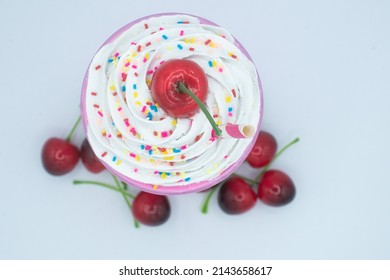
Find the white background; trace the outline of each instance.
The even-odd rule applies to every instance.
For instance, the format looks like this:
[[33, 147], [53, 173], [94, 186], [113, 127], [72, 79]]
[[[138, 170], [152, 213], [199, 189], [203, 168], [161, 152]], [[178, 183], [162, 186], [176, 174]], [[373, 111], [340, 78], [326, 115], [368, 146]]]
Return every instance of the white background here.
[[[0, 5], [0, 80], [0, 115], [2, 122], [0, 137], [0, 259], [7, 259], [310, 259], [390, 259], [390, 172], [390, 35], [390, 1], [229, 1], [225, 0], [199, 1], [75, 1], [2, 1]], [[258, 202], [253, 210], [241, 216], [228, 216], [220, 210], [214, 196], [208, 216], [200, 213], [200, 206], [205, 195], [198, 194], [170, 197], [172, 212], [169, 221], [163, 226], [134, 228], [128, 208], [119, 193], [93, 186], [72, 186], [72, 179], [90, 179], [113, 183], [109, 174], [94, 175], [86, 171], [80, 162], [73, 173], [60, 177], [49, 176], [43, 169], [40, 159], [41, 147], [46, 139], [53, 136], [65, 137], [79, 114], [79, 102], [82, 79], [89, 62], [101, 43], [118, 28], [137, 18], [158, 12], [183, 12], [202, 16], [226, 28], [241, 41], [251, 55], [258, 68], [263, 84], [265, 105], [263, 129], [273, 133], [281, 147], [298, 135], [302, 140], [285, 153], [274, 166], [291, 175], [297, 187], [297, 198], [286, 207], [273, 208]], [[244, 165], [241, 171], [253, 176], [258, 172]], [[79, 129], [73, 142], [80, 144], [84, 133]]]

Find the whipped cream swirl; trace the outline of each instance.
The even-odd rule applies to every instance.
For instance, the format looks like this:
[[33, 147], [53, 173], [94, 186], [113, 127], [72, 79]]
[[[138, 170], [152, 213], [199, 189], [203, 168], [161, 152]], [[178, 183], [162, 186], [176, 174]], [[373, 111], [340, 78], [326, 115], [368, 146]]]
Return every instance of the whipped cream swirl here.
[[181, 186], [215, 179], [226, 169], [241, 158], [252, 139], [218, 139], [213, 137], [211, 125], [201, 111], [190, 118], [176, 118], [168, 116], [164, 111], [152, 98], [149, 87], [154, 73], [162, 63], [171, 59], [186, 59], [194, 61], [201, 66], [207, 75], [209, 87], [205, 105], [218, 125], [232, 124], [249, 124], [257, 127], [260, 120], [260, 91], [255, 67], [245, 54], [238, 48], [232, 35], [221, 27], [202, 23], [200, 19], [187, 15], [167, 15], [148, 18], [133, 25], [101, 47], [93, 59], [88, 70], [85, 91], [85, 117], [87, 121], [87, 136], [96, 155], [111, 169], [117, 173], [136, 181], [157, 187]]

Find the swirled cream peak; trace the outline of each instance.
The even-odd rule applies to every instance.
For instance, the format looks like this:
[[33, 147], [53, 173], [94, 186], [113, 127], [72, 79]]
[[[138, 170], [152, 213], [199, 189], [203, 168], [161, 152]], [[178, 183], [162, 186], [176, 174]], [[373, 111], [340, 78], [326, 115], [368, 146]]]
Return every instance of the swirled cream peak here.
[[238, 160], [250, 143], [251, 139], [218, 139], [213, 136], [211, 126], [201, 111], [190, 118], [175, 118], [168, 116], [152, 98], [149, 86], [154, 73], [162, 63], [171, 59], [186, 59], [194, 61], [202, 67], [208, 78], [209, 89], [205, 105], [218, 125], [232, 124], [248, 124], [257, 127], [260, 116], [260, 95], [256, 70], [253, 64], [235, 44], [235, 40], [230, 33], [220, 27], [201, 23], [198, 18], [186, 15], [170, 15], [149, 18], [133, 25], [101, 48], [94, 57], [89, 67], [85, 98], [87, 122], [87, 136], [94, 151], [105, 164], [118, 173], [142, 183], [157, 186], [176, 186], [211, 180], [217, 177], [227, 168]]

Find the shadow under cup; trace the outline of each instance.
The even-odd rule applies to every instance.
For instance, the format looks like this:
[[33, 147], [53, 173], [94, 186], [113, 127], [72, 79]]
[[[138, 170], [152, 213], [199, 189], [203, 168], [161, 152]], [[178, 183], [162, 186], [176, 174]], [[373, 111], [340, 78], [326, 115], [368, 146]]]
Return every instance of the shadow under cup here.
[[[165, 195], [172, 195], [199, 192], [211, 188], [227, 178], [240, 167], [248, 155], [254, 145], [260, 129], [263, 113], [263, 92], [260, 79], [257, 72], [257, 81], [258, 81], [260, 105], [259, 109], [260, 115], [256, 130], [250, 143], [237, 161], [232, 164], [216, 177], [210, 180], [193, 183], [183, 186], [184, 185], [168, 186], [159, 186], [156, 188], [151, 184], [146, 184], [135, 180], [120, 173], [106, 164], [104, 161], [101, 161], [108, 171], [129, 185], [150, 193]], [[133, 25], [149, 18], [168, 15], [180, 15], [177, 13], [162, 13], [160, 14], [155, 14], [140, 18], [122, 27], [107, 39], [99, 49], [113, 41], [119, 36]], [[88, 122], [86, 110], [86, 92], [88, 80], [88, 71], [87, 69], [83, 82], [81, 93], [81, 113], [83, 128], [88, 138], [87, 129], [87, 124]], [[248, 59], [253, 62], [253, 61], [245, 49], [237, 39], [235, 39], [235, 44]], [[200, 16], [188, 15], [198, 18], [201, 24], [202, 23], [215, 26], [219, 26], [218, 25], [206, 19], [199, 17]]]

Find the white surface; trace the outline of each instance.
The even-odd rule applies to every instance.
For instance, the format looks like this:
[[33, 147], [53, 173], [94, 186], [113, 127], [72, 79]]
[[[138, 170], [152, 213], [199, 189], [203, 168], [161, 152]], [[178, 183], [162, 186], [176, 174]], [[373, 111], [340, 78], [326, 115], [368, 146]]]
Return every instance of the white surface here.
[[[0, 167], [2, 178], [0, 190], [0, 259], [163, 259], [167, 258], [188, 259], [254, 259], [390, 259], [389, 197], [390, 135], [390, 37], [388, 33], [390, 5], [387, 1], [230, 1], [68, 1], [57, 3], [48, 1], [4, 1], [0, 4], [1, 66], [0, 116], [3, 121], [1, 132]], [[290, 174], [296, 184], [298, 197], [289, 205], [281, 208], [267, 207], [259, 202], [253, 210], [242, 216], [227, 216], [220, 210], [214, 196], [209, 215], [202, 215], [199, 210], [204, 194], [195, 194], [171, 198], [172, 216], [162, 227], [135, 229], [126, 205], [119, 194], [93, 186], [72, 186], [72, 179], [91, 179], [112, 182], [109, 174], [91, 175], [79, 164], [74, 172], [61, 178], [45, 174], [40, 161], [42, 143], [51, 136], [65, 137], [78, 115], [79, 94], [84, 73], [95, 51], [110, 34], [128, 22], [147, 14], [172, 11], [186, 12], [207, 18], [230, 30], [247, 48], [259, 70], [265, 94], [265, 111], [263, 128], [276, 136], [280, 147], [298, 135], [302, 140], [282, 156], [274, 166]], [[81, 128], [74, 139], [79, 145], [83, 137]], [[245, 168], [247, 174], [256, 172]]]

